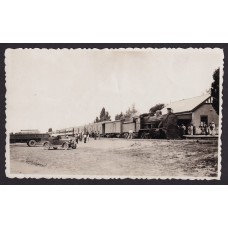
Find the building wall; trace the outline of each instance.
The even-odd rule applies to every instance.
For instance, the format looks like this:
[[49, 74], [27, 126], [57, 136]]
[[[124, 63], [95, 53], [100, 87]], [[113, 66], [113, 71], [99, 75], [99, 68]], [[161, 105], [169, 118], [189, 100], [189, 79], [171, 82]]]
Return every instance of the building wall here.
[[202, 114], [204, 116], [208, 116], [208, 124], [212, 122], [214, 122], [216, 126], [217, 127], [218, 127], [219, 119], [219, 117], [215, 111], [211, 104], [208, 104], [206, 103], [202, 105], [196, 110], [192, 113], [192, 124], [195, 126], [200, 126], [200, 122]]

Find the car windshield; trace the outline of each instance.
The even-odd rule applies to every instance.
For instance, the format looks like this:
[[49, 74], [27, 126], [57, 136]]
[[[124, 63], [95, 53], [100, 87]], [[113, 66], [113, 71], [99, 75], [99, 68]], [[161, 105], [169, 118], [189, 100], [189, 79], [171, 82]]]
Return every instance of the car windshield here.
[[54, 139], [61, 139], [61, 136], [59, 135], [52, 135], [51, 138]]

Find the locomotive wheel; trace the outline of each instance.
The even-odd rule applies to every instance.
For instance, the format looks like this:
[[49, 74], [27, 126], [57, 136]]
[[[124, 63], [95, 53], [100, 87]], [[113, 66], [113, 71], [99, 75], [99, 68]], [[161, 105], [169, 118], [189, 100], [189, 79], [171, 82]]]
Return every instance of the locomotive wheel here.
[[145, 134], [144, 137], [144, 139], [150, 139], [150, 135], [149, 134]]
[[66, 150], [70, 147], [69, 146], [68, 143], [64, 143], [63, 145], [63, 149]]
[[145, 132], [141, 134], [141, 139], [149, 139], [149, 134]]
[[28, 142], [28, 146], [31, 147], [35, 147], [36, 143], [36, 141], [35, 140], [31, 140]]
[[140, 136], [141, 139], [144, 139], [145, 135], [143, 132]]
[[44, 149], [48, 149], [47, 150], [51, 147], [50, 146], [49, 142], [45, 142], [43, 145]]

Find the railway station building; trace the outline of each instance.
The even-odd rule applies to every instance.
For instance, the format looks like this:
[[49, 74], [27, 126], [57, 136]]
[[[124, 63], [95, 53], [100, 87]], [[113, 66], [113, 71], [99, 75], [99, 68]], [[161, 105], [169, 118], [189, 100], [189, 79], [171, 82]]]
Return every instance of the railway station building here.
[[167, 112], [167, 108], [172, 108], [173, 112], [177, 115], [178, 119], [178, 125], [184, 124], [185, 125], [193, 124], [195, 126], [202, 126], [204, 123], [208, 125], [209, 123], [214, 122], [216, 126], [217, 127], [218, 127], [219, 121], [219, 117], [212, 105], [212, 98], [210, 94], [207, 94], [195, 97], [178, 101], [172, 102], [166, 106], [162, 110], [162, 114], [166, 114]]

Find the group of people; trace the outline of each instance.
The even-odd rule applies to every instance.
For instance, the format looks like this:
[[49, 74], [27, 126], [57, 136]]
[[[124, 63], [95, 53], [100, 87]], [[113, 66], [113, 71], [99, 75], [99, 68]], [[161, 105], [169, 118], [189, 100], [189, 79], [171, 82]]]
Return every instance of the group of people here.
[[188, 125], [187, 127], [183, 124], [180, 126], [179, 127], [182, 137], [184, 135], [210, 135], [215, 136], [216, 132], [216, 126], [214, 122], [211, 122], [211, 124], [210, 122], [208, 126], [205, 122], [203, 125], [196, 127], [192, 124]]
[[94, 138], [94, 140], [97, 140], [97, 138], [100, 139], [100, 134], [99, 130], [97, 133], [96, 131], [91, 133], [91, 134], [88, 133], [90, 132], [86, 131], [85, 132], [77, 133], [76, 132], [75, 137], [76, 143], [79, 143], [79, 141], [83, 141], [85, 144], [88, 140], [89, 142], [90, 136], [91, 135], [92, 138]]

